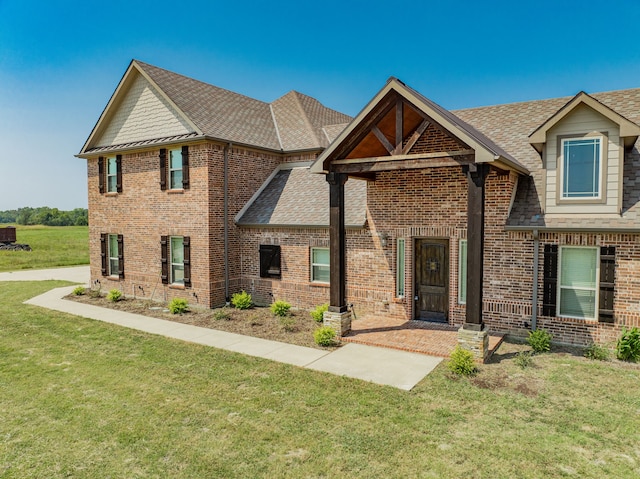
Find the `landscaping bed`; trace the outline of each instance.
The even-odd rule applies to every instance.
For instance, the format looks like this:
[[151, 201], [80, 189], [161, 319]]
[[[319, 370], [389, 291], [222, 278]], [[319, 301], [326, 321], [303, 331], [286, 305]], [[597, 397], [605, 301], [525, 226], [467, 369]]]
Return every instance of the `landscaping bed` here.
[[189, 311], [183, 314], [173, 314], [166, 308], [167, 304], [149, 300], [126, 298], [115, 302], [107, 299], [106, 294], [98, 295], [87, 289], [85, 294], [81, 295], [70, 294], [66, 299], [102, 307], [203, 327], [293, 344], [301, 346], [325, 349], [315, 344], [313, 335], [314, 331], [322, 326], [311, 318], [309, 311], [290, 309], [288, 315], [283, 318], [278, 317], [272, 313], [269, 307], [254, 307], [242, 310], [231, 307], [211, 309], [190, 306]]

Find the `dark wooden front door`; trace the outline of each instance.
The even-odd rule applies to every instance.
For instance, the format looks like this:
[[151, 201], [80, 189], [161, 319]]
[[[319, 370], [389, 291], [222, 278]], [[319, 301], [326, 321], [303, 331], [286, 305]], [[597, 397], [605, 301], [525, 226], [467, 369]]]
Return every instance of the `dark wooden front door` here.
[[416, 299], [415, 306], [415, 319], [444, 322], [448, 321], [449, 291], [449, 241], [438, 239], [418, 239], [415, 244], [415, 274], [416, 282], [415, 295]]

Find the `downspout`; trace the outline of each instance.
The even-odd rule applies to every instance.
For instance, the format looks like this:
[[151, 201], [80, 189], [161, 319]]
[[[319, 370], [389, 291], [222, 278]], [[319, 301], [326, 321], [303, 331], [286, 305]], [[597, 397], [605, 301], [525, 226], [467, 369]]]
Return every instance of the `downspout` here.
[[229, 200], [228, 187], [228, 157], [229, 151], [232, 147], [232, 143], [228, 143], [224, 149], [223, 181], [224, 199], [223, 213], [224, 231], [224, 265], [225, 287], [225, 300], [227, 307], [230, 303], [229, 286], [229, 239], [228, 216], [228, 204]]
[[537, 326], [538, 292], [539, 261], [539, 232], [537, 228], [533, 230], [534, 247], [533, 270], [532, 304], [532, 308], [531, 327], [532, 331], [535, 331]]

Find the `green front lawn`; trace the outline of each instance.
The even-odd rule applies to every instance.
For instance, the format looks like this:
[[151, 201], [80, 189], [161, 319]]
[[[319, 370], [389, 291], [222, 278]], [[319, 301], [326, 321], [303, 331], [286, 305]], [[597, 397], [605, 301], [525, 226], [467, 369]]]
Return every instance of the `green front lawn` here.
[[[40, 226], [22, 226], [18, 225], [16, 233], [18, 243], [31, 245], [32, 251], [0, 251], [0, 272], [28, 269], [37, 269], [76, 265], [89, 264], [89, 243], [87, 226], [68, 226], [62, 227]], [[0, 225], [1, 228], [7, 225]]]
[[514, 362], [514, 351], [523, 346], [506, 344], [493, 365], [484, 365], [476, 379], [451, 379], [443, 363], [411, 392], [403, 391], [159, 337], [25, 305], [20, 302], [61, 283], [0, 283], [0, 478], [46, 477], [113, 478], [360, 478], [463, 477], [482, 478], [639, 477], [640, 468], [640, 369], [636, 366], [595, 362], [569, 354], [555, 353], [534, 358], [534, 366], [522, 371]]

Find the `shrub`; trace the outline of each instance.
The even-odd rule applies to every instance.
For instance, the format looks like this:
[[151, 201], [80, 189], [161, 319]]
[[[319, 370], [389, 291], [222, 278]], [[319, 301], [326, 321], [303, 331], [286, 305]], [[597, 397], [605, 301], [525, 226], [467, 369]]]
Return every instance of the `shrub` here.
[[449, 370], [458, 375], [469, 376], [473, 375], [477, 373], [477, 368], [475, 364], [473, 356], [471, 352], [462, 348], [458, 345], [452, 353], [448, 365]]
[[72, 294], [77, 296], [84, 295], [85, 293], [85, 287], [83, 286], [78, 286], [73, 290]]
[[624, 361], [637, 362], [640, 360], [640, 329], [634, 327], [630, 330], [623, 328], [621, 336], [617, 342], [616, 348], [617, 358]]
[[231, 300], [232, 305], [237, 309], [248, 309], [253, 306], [252, 299], [250, 294], [243, 290], [242, 292], [233, 294]]
[[293, 332], [295, 329], [296, 322], [295, 318], [287, 315], [283, 316], [279, 316], [280, 323], [285, 331], [289, 332]]
[[533, 364], [533, 360], [532, 355], [530, 351], [520, 351], [515, 357], [515, 362], [521, 369], [525, 369]]
[[608, 361], [610, 357], [610, 351], [607, 347], [603, 346], [593, 343], [584, 350], [584, 356], [588, 358], [593, 360]]
[[314, 331], [314, 339], [317, 344], [324, 347], [331, 346], [336, 344], [336, 332], [332, 327], [324, 326], [319, 328]]
[[227, 308], [223, 308], [215, 311], [214, 316], [213, 314], [213, 319], [218, 321], [221, 320], [230, 320], [231, 318], [230, 314], [229, 313], [226, 309]]
[[291, 307], [291, 304], [282, 300], [278, 300], [271, 304], [270, 309], [273, 314], [281, 318], [287, 316]]
[[107, 299], [113, 302], [117, 302], [121, 300], [122, 298], [122, 293], [120, 290], [116, 289], [111, 289], [107, 295]]
[[188, 303], [186, 299], [180, 298], [174, 298], [169, 302], [168, 307], [169, 311], [173, 314], [182, 314], [188, 311]]
[[326, 304], [319, 305], [314, 309], [310, 312], [311, 316], [313, 320], [319, 323], [322, 323], [323, 321], [324, 312], [328, 311], [328, 307], [329, 307], [328, 303], [324, 303]]
[[552, 334], [543, 329], [537, 329], [537, 330], [529, 332], [529, 336], [527, 341], [535, 353], [541, 353], [550, 351], [550, 347], [552, 336]]

